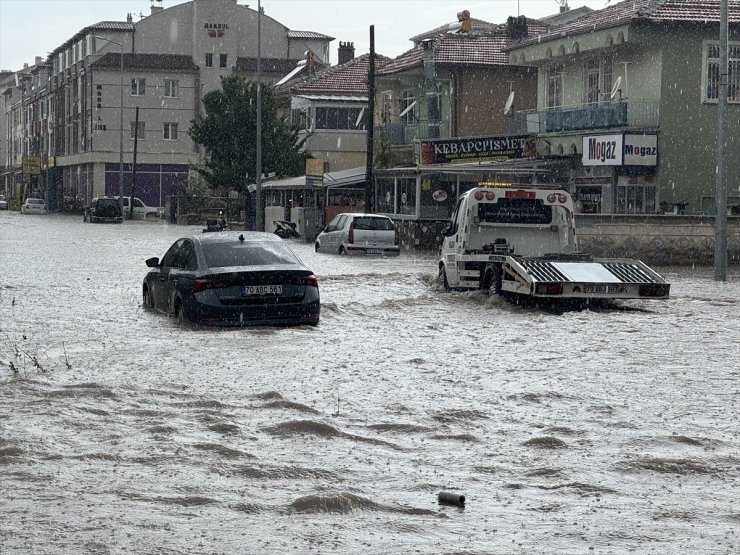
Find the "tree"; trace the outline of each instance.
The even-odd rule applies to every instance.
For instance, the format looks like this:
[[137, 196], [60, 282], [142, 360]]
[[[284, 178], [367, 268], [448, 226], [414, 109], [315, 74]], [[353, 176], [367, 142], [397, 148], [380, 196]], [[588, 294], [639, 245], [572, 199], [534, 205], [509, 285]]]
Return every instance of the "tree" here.
[[[208, 93], [203, 97], [204, 113], [193, 122], [188, 132], [195, 142], [206, 149], [206, 165], [197, 169], [211, 188], [224, 188], [245, 193], [248, 185], [256, 181], [256, 126], [257, 82], [247, 80], [242, 74], [235, 73], [221, 79], [222, 88]], [[287, 119], [278, 114], [276, 99], [268, 85], [261, 88], [262, 154], [262, 174], [274, 173], [279, 177], [297, 176], [304, 172], [304, 155], [300, 150], [304, 142], [298, 138], [298, 127], [290, 125]]]

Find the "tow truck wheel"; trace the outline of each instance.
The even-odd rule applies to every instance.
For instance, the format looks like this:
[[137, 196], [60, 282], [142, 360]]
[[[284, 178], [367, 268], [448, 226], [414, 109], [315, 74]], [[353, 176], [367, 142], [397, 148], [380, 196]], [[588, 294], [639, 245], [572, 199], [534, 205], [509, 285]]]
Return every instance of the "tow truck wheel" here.
[[495, 295], [500, 295], [502, 290], [502, 270], [500, 266], [494, 266], [486, 269], [483, 280], [481, 283], [481, 290], [485, 291], [490, 295], [497, 294]]
[[449, 284], [447, 278], [445, 266], [440, 264], [438, 277], [438, 281], [443, 288], [445, 292], [449, 292], [450, 290]]

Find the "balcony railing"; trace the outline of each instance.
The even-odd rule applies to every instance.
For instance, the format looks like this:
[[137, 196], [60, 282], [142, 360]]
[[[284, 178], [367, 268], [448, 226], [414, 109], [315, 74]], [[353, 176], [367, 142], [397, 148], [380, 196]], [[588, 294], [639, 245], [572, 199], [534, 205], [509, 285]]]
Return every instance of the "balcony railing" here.
[[556, 133], [615, 128], [657, 128], [659, 124], [659, 101], [635, 100], [633, 101], [620, 101], [608, 103], [564, 106], [540, 110], [515, 112], [510, 122], [510, 134]]
[[425, 121], [417, 121], [416, 123], [410, 124], [400, 122], [386, 123], [375, 127], [375, 136], [378, 137], [380, 133], [384, 133], [390, 145], [408, 145], [412, 144], [414, 140], [433, 137], [440, 138], [448, 138], [449, 134], [446, 123], [440, 123], [437, 130], [432, 129], [432, 125]]

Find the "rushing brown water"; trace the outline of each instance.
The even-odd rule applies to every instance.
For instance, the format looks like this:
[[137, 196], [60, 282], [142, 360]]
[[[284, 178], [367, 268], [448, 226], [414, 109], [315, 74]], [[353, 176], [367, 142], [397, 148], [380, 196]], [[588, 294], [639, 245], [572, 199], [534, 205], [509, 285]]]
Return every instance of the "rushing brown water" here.
[[[158, 553], [688, 553], [740, 553], [740, 270], [732, 265], [727, 283], [713, 282], [711, 268], [660, 268], [673, 286], [670, 301], [622, 303], [619, 308], [555, 314], [472, 293], [443, 293], [435, 284], [435, 256], [405, 254], [396, 260], [359, 259], [314, 253], [311, 244], [292, 243], [297, 253], [320, 278], [323, 320], [317, 328], [211, 330], [178, 326], [171, 318], [141, 309], [141, 285], [147, 257], [160, 255], [178, 237], [201, 229], [131, 221], [117, 226], [83, 224], [80, 218], [1, 213], [0, 223], [0, 554]], [[437, 494], [444, 490], [466, 496], [464, 508], [437, 504]]]

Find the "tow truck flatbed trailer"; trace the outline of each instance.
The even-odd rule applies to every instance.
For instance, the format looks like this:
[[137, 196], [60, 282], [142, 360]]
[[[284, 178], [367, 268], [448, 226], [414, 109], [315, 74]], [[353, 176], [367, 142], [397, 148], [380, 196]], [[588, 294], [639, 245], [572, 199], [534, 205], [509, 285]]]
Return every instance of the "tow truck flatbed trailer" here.
[[655, 271], [638, 259], [598, 258], [578, 251], [572, 198], [566, 191], [534, 187], [530, 185], [513, 185], [505, 188], [478, 187], [464, 193], [459, 199], [450, 223], [444, 232], [439, 261], [439, 280], [445, 289], [482, 289], [493, 293], [513, 295], [535, 299], [583, 301], [604, 301], [620, 299], [668, 299], [671, 286]]
[[633, 259], [594, 259], [586, 255], [547, 257], [523, 257], [512, 255], [468, 254], [464, 263], [466, 269], [458, 270], [462, 289], [485, 289], [491, 292], [515, 294], [533, 298], [552, 299], [608, 300], [613, 299], [664, 299], [669, 297], [670, 286], [660, 275], [641, 261]]

